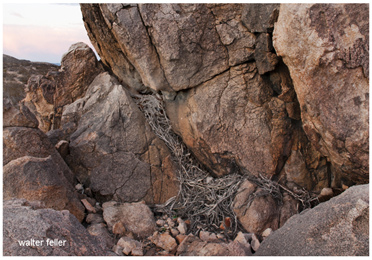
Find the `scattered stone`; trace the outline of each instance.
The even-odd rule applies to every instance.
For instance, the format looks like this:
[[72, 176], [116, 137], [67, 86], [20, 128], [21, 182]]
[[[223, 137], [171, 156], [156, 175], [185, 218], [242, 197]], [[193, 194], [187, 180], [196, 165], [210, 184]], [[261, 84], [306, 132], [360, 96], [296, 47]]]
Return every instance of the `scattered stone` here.
[[87, 216], [85, 221], [89, 224], [94, 224], [103, 223], [104, 221], [102, 215], [99, 214], [89, 213]]
[[187, 226], [185, 222], [180, 218], [178, 218], [177, 221], [179, 224], [177, 228], [181, 234], [186, 234], [187, 232]]
[[252, 254], [251, 248], [249, 244], [244, 244], [244, 245], [237, 241], [233, 241], [228, 244], [229, 255], [232, 256], [251, 256]]
[[156, 222], [157, 225], [161, 227], [165, 225], [166, 222], [162, 219], [158, 219]]
[[152, 236], [148, 238], [149, 240], [157, 246], [160, 247], [169, 252], [171, 252], [175, 250], [177, 246], [176, 240], [173, 237], [166, 233], [160, 234], [156, 230]]
[[260, 242], [257, 236], [253, 233], [252, 236], [252, 240], [250, 244], [253, 250], [256, 251], [257, 251], [260, 246]]
[[84, 184], [78, 183], [75, 187], [76, 190], [80, 192], [84, 190], [83, 185]]
[[82, 199], [81, 201], [85, 207], [85, 208], [89, 211], [87, 212], [96, 213], [96, 209], [85, 199]]
[[218, 240], [217, 235], [214, 233], [213, 233], [206, 231], [200, 231], [199, 234], [199, 238], [203, 241], [211, 242], [214, 241]]
[[111, 235], [107, 229], [106, 225], [103, 223], [96, 223], [98, 224], [93, 224], [88, 227], [87, 230], [91, 235], [96, 236], [98, 240], [102, 241], [108, 248], [112, 248], [114, 245], [114, 239]]
[[176, 236], [176, 241], [177, 239], [178, 244], [181, 244], [183, 240], [187, 237], [187, 235], [181, 234], [180, 234]]
[[117, 246], [124, 248], [122, 252], [126, 255], [130, 255], [130, 254], [138, 256], [143, 256], [143, 250], [142, 243], [138, 241], [128, 237], [124, 237], [120, 238], [117, 244]]
[[124, 256], [123, 249], [121, 246], [115, 245], [114, 245], [112, 249], [112, 250], [116, 255], [120, 256]]
[[273, 230], [271, 228], [267, 228], [262, 234], [262, 237], [265, 238], [269, 236], [269, 235], [273, 233]]
[[201, 241], [199, 238], [191, 234], [186, 237], [178, 247], [177, 250], [177, 255], [182, 256], [226, 256], [230, 255], [230, 253], [228, 249], [228, 245], [224, 243], [218, 243]]
[[114, 224], [112, 228], [112, 230], [113, 234], [117, 235], [122, 236], [126, 233], [126, 230], [124, 226], [121, 222], [118, 222]]
[[321, 192], [318, 197], [319, 202], [324, 202], [328, 200], [334, 196], [334, 194], [332, 188], [323, 188], [321, 191]]
[[127, 231], [133, 232], [134, 235], [139, 238], [145, 238], [151, 235], [155, 231], [156, 225], [155, 220], [153, 214], [148, 206], [142, 203], [119, 203], [114, 201], [103, 203], [103, 217], [106, 222], [110, 231], [115, 223], [121, 222]]
[[167, 218], [167, 223], [169, 227], [173, 228], [175, 225], [174, 221], [170, 218]]
[[235, 241], [236, 241], [243, 245], [247, 246], [251, 245], [249, 244], [251, 240], [252, 239], [248, 240], [246, 235], [241, 232], [239, 232], [234, 240]]
[[177, 237], [179, 235], [179, 231], [177, 229], [173, 228], [170, 229], [170, 230], [173, 237]]

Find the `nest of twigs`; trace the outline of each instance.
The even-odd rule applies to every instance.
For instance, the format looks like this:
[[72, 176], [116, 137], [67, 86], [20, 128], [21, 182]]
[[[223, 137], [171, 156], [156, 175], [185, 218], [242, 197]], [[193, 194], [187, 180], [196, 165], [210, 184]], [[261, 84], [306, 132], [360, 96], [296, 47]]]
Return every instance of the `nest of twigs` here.
[[311, 206], [311, 202], [315, 199], [306, 191], [301, 189], [299, 193], [291, 191], [285, 187], [263, 176], [255, 177], [248, 174], [239, 174], [237, 173], [218, 178], [212, 177], [207, 171], [202, 168], [182, 141], [172, 130], [170, 122], [166, 114], [163, 99], [159, 94], [150, 94], [146, 95], [135, 95], [133, 97], [138, 106], [145, 116], [148, 123], [156, 135], [165, 143], [172, 153], [174, 162], [178, 165], [178, 172], [177, 177], [179, 181], [179, 191], [177, 196], [171, 198], [165, 203], [160, 205], [156, 205], [154, 209], [156, 212], [165, 213], [171, 216], [177, 216], [190, 220], [191, 224], [189, 231], [196, 235], [200, 230], [219, 231], [220, 225], [228, 217], [231, 222], [228, 235], [232, 237], [236, 235], [242, 229], [233, 210], [233, 201], [240, 185], [243, 181], [247, 179], [258, 185], [261, 189], [261, 194], [255, 193], [251, 195], [246, 203], [246, 208], [249, 208], [251, 202], [258, 196], [264, 196], [269, 194], [280, 203], [282, 202], [282, 190], [286, 191], [296, 199], [302, 203], [303, 209]]
[[237, 234], [238, 228], [238, 222], [232, 208], [233, 200], [240, 185], [245, 178], [238, 174], [232, 174], [219, 178], [214, 178], [206, 171], [202, 169], [189, 150], [178, 136], [172, 131], [170, 121], [166, 115], [163, 101], [160, 95], [156, 94], [150, 95], [139, 95], [134, 98], [141, 111], [143, 112], [154, 133], [162, 140], [163, 140], [170, 150], [178, 167], [178, 172], [177, 177], [180, 185], [178, 195], [169, 199], [166, 203], [160, 205], [156, 205], [155, 210], [159, 212], [163, 212], [169, 215], [175, 215], [190, 220], [191, 224], [190, 229], [191, 233], [197, 234], [201, 230], [217, 231], [220, 225], [228, 217], [231, 221], [231, 235]]

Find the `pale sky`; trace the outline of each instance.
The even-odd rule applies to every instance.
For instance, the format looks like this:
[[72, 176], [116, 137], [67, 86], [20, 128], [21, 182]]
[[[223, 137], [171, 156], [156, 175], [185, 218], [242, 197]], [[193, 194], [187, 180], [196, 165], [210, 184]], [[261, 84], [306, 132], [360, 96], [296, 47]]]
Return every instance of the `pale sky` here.
[[52, 3], [31, 4], [19, 3], [3, 3], [3, 53], [14, 57], [18, 59], [24, 59], [34, 61], [40, 61], [54, 63], [60, 63], [62, 55], [67, 52], [70, 46], [77, 42], [85, 42], [93, 49], [83, 23], [80, 7], [78, 3], [70, 4], [64, 3], [60, 4]]

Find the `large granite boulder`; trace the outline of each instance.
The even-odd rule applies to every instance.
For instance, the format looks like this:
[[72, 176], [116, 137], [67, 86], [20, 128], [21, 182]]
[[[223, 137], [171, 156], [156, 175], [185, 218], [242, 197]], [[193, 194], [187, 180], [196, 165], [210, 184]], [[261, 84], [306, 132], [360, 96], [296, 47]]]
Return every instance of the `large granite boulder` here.
[[[168, 92], [172, 92], [195, 87], [228, 70], [230, 66], [234, 66], [254, 59], [256, 41], [255, 30], [251, 31], [244, 26], [241, 18], [243, 9], [247, 9], [249, 5], [239, 4], [137, 4], [82, 4], [81, 8], [86, 29], [92, 42], [103, 61], [120, 79], [134, 89], [141, 90], [147, 87]], [[271, 64], [265, 72], [274, 69], [277, 62], [275, 53], [261, 44], [257, 44], [260, 56], [263, 50], [265, 56], [271, 56], [262, 63]], [[270, 24], [274, 23], [277, 16], [278, 8], [270, 8], [264, 12], [271, 17]], [[259, 15], [255, 22], [261, 22]], [[260, 65], [259, 70], [263, 72]]]
[[367, 183], [369, 179], [369, 58], [369, 8], [367, 4], [282, 4], [280, 8], [280, 14], [273, 33], [273, 42], [277, 53], [288, 67], [301, 109], [301, 115], [304, 129], [309, 139], [316, 149], [331, 162], [333, 187], [350, 186], [356, 183]]
[[106, 256], [109, 249], [102, 244], [84, 228], [74, 216], [67, 211], [56, 211], [52, 209], [40, 208], [40, 203], [30, 202], [24, 199], [18, 199], [16, 200], [7, 200], [3, 202], [3, 252], [4, 256]]
[[13, 160], [3, 167], [3, 199], [19, 198], [23, 198], [30, 201], [40, 201], [44, 202], [45, 206], [57, 210], [61, 210], [65, 209], [70, 211], [81, 223], [84, 218], [84, 207], [80, 201], [77, 193], [65, 177], [62, 170], [56, 164], [50, 156], [46, 158], [38, 158], [26, 156]]
[[[281, 175], [278, 179], [308, 188], [318, 190], [329, 185], [329, 171], [324, 157], [310, 145], [309, 141], [303, 133], [299, 107], [288, 70], [276, 55], [272, 45], [271, 33], [278, 14], [278, 5], [216, 4], [80, 4], [88, 34], [103, 61], [119, 79], [140, 92], [147, 88], [161, 90], [173, 129], [182, 139], [199, 161], [217, 177], [237, 171], [248, 172], [256, 176], [262, 174], [270, 178], [276, 175]], [[294, 174], [305, 166], [306, 171]]]
[[40, 124], [39, 127], [44, 133], [52, 129], [58, 129], [60, 126], [60, 120], [64, 106], [73, 102], [84, 95], [88, 87], [93, 80], [103, 69], [96, 57], [92, 49], [85, 43], [80, 42], [70, 46], [68, 52], [63, 55], [61, 62], [61, 67], [59, 71], [51, 71], [44, 75], [33, 75], [29, 78], [26, 89], [26, 96], [23, 102], [36, 116]]
[[88, 89], [84, 97], [65, 107], [62, 119], [62, 125], [69, 123], [74, 123], [77, 127], [70, 137], [70, 154], [65, 158], [79, 181], [91, 189], [99, 197], [124, 202], [130, 202], [144, 200], [150, 204], [164, 202], [171, 197], [177, 195], [178, 189], [178, 184], [175, 173], [176, 169], [171, 159], [169, 150], [163, 142], [155, 136], [139, 109], [130, 96], [128, 91], [113, 77], [106, 72], [97, 76]]
[[260, 256], [361, 256], [369, 256], [369, 185], [357, 185], [348, 189], [340, 195], [332, 199], [304, 212], [295, 215], [289, 219], [283, 227], [274, 232], [263, 241], [255, 255]]

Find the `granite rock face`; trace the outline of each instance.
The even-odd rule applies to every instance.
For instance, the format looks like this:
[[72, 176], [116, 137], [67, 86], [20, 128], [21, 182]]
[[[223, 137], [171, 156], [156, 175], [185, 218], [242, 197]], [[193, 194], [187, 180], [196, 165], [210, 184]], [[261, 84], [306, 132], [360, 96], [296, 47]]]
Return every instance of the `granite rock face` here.
[[357, 185], [348, 189], [340, 195], [334, 198], [300, 214], [296, 214], [287, 221], [285, 225], [273, 233], [264, 240], [255, 255], [260, 256], [264, 255], [269, 256], [369, 256], [369, 185]]
[[273, 33], [273, 41], [277, 54], [282, 57], [284, 63], [288, 66], [300, 106], [303, 126], [308, 138], [317, 150], [331, 162], [332, 172], [332, 187], [350, 186], [355, 184], [368, 182], [369, 176], [369, 131], [369, 123], [368, 119], [369, 103], [369, 11], [368, 4], [283, 4], [280, 8], [280, 14]]
[[164, 202], [171, 197], [177, 194], [178, 188], [175, 172], [175, 166], [171, 160], [169, 151], [163, 142], [159, 140], [151, 130], [149, 125], [145, 122], [145, 118], [131, 98], [128, 91], [107, 73], [102, 73], [93, 81], [84, 97], [69, 105], [65, 108], [62, 118], [62, 125], [72, 123], [77, 126], [75, 131], [70, 135], [70, 153], [66, 158], [67, 163], [76, 174], [78, 181], [91, 188], [93, 192], [108, 199], [112, 199], [123, 202], [130, 202], [144, 200], [150, 204]]
[[[104, 247], [95, 237], [90, 235], [74, 216], [67, 211], [57, 211], [50, 209], [35, 207], [36, 204], [23, 199], [5, 200], [3, 206], [3, 254], [6, 256], [103, 256], [107, 255], [108, 248]], [[27, 243], [27, 239], [31, 244], [31, 239], [34, 239], [34, 243], [39, 240], [39, 243], [32, 246], [22, 246], [18, 243], [23, 242]], [[51, 246], [46, 242], [57, 239], [57, 245]]]
[[[339, 188], [366, 181], [368, 147], [367, 142], [368, 80], [364, 75], [368, 74], [368, 63], [365, 58], [368, 53], [368, 20], [364, 16], [365, 11], [356, 19], [351, 5], [283, 5], [283, 16], [278, 4], [82, 4], [81, 8], [88, 34], [106, 66], [123, 82], [139, 92], [154, 90], [161, 91], [166, 100], [167, 112], [173, 128], [200, 162], [217, 177], [237, 171], [273, 178], [292, 188], [297, 186], [318, 192], [325, 187]], [[336, 77], [332, 59], [346, 60], [344, 72], [355, 71], [361, 73], [343, 79]], [[344, 91], [338, 95], [321, 86], [338, 86], [340, 82]], [[353, 45], [360, 54], [348, 57], [346, 48]], [[322, 46], [315, 36], [317, 29], [327, 44]], [[304, 14], [295, 22], [291, 22], [297, 9]], [[357, 102], [360, 108], [347, 108], [347, 103]], [[357, 88], [348, 87], [354, 79], [358, 80]], [[342, 98], [344, 105], [333, 103], [329, 99], [336, 101]], [[325, 84], [329, 78], [333, 78], [331, 84]], [[349, 130], [342, 129], [342, 125], [348, 125]], [[315, 37], [308, 36], [312, 29]], [[312, 82], [317, 86], [311, 90]], [[363, 4], [355, 7], [363, 9]], [[305, 44], [297, 44], [299, 39]], [[290, 26], [297, 27], [290, 31]], [[330, 52], [332, 48], [338, 51]], [[328, 69], [321, 69], [329, 65]]]

